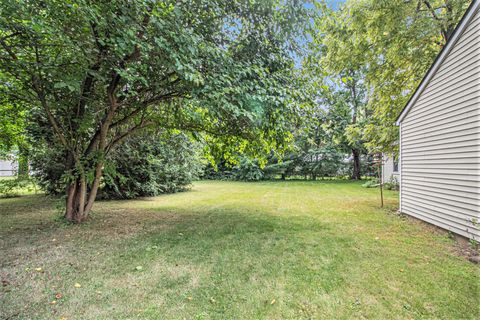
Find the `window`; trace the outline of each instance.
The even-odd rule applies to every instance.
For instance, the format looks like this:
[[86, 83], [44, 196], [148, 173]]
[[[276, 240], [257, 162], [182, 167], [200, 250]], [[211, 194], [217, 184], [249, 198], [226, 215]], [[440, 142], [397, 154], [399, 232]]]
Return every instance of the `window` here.
[[399, 165], [398, 160], [394, 160], [393, 163], [393, 172], [396, 172], [394, 173], [398, 172]]

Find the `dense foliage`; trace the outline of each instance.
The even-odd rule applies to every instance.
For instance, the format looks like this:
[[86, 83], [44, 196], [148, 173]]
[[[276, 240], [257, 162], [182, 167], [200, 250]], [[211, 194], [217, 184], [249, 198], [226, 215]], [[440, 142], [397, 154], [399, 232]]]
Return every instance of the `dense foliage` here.
[[126, 199], [145, 196], [154, 196], [164, 193], [172, 193], [188, 189], [192, 181], [198, 178], [202, 168], [200, 156], [201, 149], [184, 134], [163, 133], [157, 134], [142, 135], [130, 137], [121, 148], [117, 149], [109, 155], [108, 167], [105, 171], [104, 186], [101, 191], [101, 196], [107, 198]]
[[61, 177], [66, 183], [67, 200], [65, 218], [79, 223], [86, 218], [94, 203], [108, 155], [130, 135], [147, 127], [184, 130], [199, 134], [209, 134], [215, 143], [213, 150], [236, 151], [261, 155], [272, 148], [281, 149], [290, 136], [290, 124], [294, 119], [303, 99], [301, 89], [295, 81], [292, 54], [308, 21], [302, 1], [287, 1], [269, 0], [254, 2], [245, 0], [225, 1], [197, 0], [175, 1], [124, 0], [94, 1], [81, 0], [67, 1], [28, 1], [17, 0], [2, 3], [0, 18], [0, 84], [6, 97], [23, 105], [38, 125], [47, 128], [54, 138], [55, 145], [65, 157], [66, 170]]
[[[200, 162], [188, 136], [202, 143], [208, 163], [203, 178], [247, 180], [299, 177], [314, 179], [321, 177], [347, 177], [355, 179], [374, 174], [371, 163], [372, 154], [380, 152], [395, 154], [398, 136], [394, 121], [438, 52], [446, 42], [470, 1], [466, 0], [425, 0], [403, 1], [348, 0], [333, 11], [324, 0], [308, 6], [303, 1], [249, 0], [217, 1], [210, 0], [158, 1], [101, 0], [37, 1], [16, 0], [2, 3], [0, 13], [0, 157], [15, 153], [21, 160], [20, 171], [26, 172], [28, 158], [41, 185], [49, 193], [67, 193], [65, 218], [78, 222], [86, 219], [100, 188], [104, 197], [127, 198], [182, 190], [196, 176]], [[164, 132], [177, 133], [167, 138]], [[305, 37], [306, 29], [310, 30], [310, 37]]]
[[[465, 11], [471, 0], [415, 0], [411, 1], [397, 0], [382, 1], [374, 0], [348, 0], [336, 11], [329, 9], [325, 2], [317, 2], [317, 15], [312, 34], [313, 40], [310, 57], [311, 61], [309, 70], [328, 79], [344, 79], [339, 87], [351, 88], [352, 80], [358, 79], [364, 95], [360, 100], [365, 107], [366, 120], [362, 125], [349, 127], [347, 133], [351, 141], [362, 141], [371, 152], [395, 152], [398, 148], [398, 129], [395, 125], [395, 120], [433, 61], [452, 33], [455, 26]], [[326, 85], [321, 80], [318, 85]]]
[[[144, 196], [154, 196], [164, 193], [171, 193], [186, 190], [194, 179], [198, 178], [201, 171], [201, 146], [197, 143], [192, 142], [185, 134], [169, 132], [159, 133], [149, 133], [129, 137], [121, 148], [116, 149], [108, 155], [101, 186], [100, 195], [104, 198], [126, 199]], [[50, 194], [60, 194], [64, 192], [66, 181], [62, 178], [66, 169], [61, 149], [49, 148], [45, 146], [38, 146], [32, 153], [32, 166], [35, 178], [41, 188]]]

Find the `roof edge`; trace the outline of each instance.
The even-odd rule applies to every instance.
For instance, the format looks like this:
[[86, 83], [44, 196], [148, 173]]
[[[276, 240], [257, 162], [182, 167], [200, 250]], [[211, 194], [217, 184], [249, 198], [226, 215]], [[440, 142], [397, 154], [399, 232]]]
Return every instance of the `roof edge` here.
[[447, 42], [440, 52], [415, 91], [405, 106], [400, 114], [397, 118], [395, 122], [397, 126], [400, 124], [423, 92], [430, 81], [434, 75], [458, 41], [461, 36], [473, 17], [477, 10], [480, 6], [480, 0], [473, 0], [472, 2], [453, 32], [451, 38]]

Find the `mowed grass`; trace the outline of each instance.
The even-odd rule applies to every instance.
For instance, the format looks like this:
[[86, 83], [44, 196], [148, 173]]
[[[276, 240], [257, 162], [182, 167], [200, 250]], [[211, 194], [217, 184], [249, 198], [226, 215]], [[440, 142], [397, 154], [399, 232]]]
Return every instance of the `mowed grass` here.
[[456, 253], [455, 244], [444, 233], [436, 232], [422, 223], [394, 215], [398, 200], [398, 192], [386, 192], [386, 209], [380, 209], [378, 190], [361, 188], [359, 183], [331, 181], [327, 182], [278, 182], [244, 183], [211, 181], [194, 183], [193, 191], [140, 200], [97, 202], [91, 219], [83, 225], [67, 225], [59, 220], [54, 199], [38, 195], [0, 200], [0, 230], [1, 268], [0, 319], [351, 319], [438, 319], [479, 319], [479, 268]]

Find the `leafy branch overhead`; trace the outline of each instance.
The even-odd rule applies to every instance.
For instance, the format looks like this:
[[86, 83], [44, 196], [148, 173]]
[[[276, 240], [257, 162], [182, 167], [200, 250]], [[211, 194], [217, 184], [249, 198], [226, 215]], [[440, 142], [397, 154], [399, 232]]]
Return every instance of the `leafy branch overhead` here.
[[66, 150], [67, 176], [67, 218], [80, 221], [87, 215], [93, 204], [102, 174], [105, 156], [128, 136], [147, 127], [152, 127], [202, 132], [231, 139], [235, 137], [247, 141], [252, 151], [264, 149], [267, 144], [280, 148], [289, 135], [288, 120], [295, 117], [295, 103], [302, 94], [294, 81], [292, 51], [296, 50], [296, 42], [307, 19], [302, 2], [285, 3], [272, 0], [258, 2], [244, 1], [213, 2], [204, 0], [178, 1], [52, 1], [39, 2], [11, 1], [3, 5], [0, 23], [0, 81], [9, 97], [27, 107], [35, 117], [34, 121], [51, 133], [44, 138]]
[[[467, 0], [392, 0], [386, 1], [362, 0], [360, 1], [347, 1], [336, 11], [331, 10], [324, 1], [316, 3], [317, 13], [312, 30], [312, 41], [307, 62], [310, 70], [312, 70], [329, 84], [332, 79], [348, 79], [353, 71], [360, 79], [360, 84], [365, 87], [365, 95], [362, 100], [366, 105], [365, 115], [367, 121], [360, 127], [350, 129], [352, 133], [350, 140], [360, 138], [371, 152], [395, 152], [398, 147], [398, 129], [395, 125], [395, 120], [439, 52], [446, 42], [471, 1]], [[325, 86], [325, 82], [317, 79], [317, 83]]]

